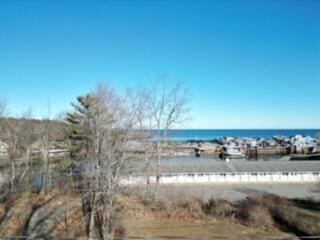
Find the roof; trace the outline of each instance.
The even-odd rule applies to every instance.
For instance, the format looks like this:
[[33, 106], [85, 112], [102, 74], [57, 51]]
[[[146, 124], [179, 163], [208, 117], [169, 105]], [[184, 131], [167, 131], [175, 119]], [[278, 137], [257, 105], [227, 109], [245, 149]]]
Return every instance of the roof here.
[[6, 142], [0, 141], [0, 145], [3, 147], [8, 148], [8, 144], [4, 143]]
[[[228, 162], [220, 161], [216, 161], [212, 160], [211, 162], [200, 162], [196, 164], [188, 164], [190, 163], [182, 164], [171, 164], [161, 163], [161, 173], [235, 173], [258, 172], [320, 172], [320, 161], [255, 161], [235, 160]], [[133, 172], [140, 173], [145, 173], [147, 172], [140, 170]], [[156, 171], [156, 165], [154, 165], [152, 172]]]

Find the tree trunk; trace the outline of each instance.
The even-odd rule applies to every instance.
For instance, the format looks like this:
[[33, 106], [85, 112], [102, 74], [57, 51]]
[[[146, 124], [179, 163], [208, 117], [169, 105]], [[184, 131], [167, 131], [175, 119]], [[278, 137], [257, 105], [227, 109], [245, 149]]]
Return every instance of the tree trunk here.
[[[90, 205], [86, 208], [90, 211], [88, 227], [88, 240], [92, 240], [96, 239], [95, 235], [95, 210], [94, 212], [95, 206], [95, 199], [96, 197], [95, 192], [92, 192], [90, 198], [89, 203], [86, 203]], [[85, 213], [83, 214], [87, 214], [89, 213]]]
[[30, 163], [30, 155], [31, 151], [30, 148], [27, 148], [26, 155], [26, 166], [19, 180], [19, 183], [21, 183], [25, 175], [29, 169]]
[[43, 191], [42, 191], [44, 195], [46, 194], [48, 182], [48, 150], [47, 146], [48, 145], [44, 146], [42, 150], [43, 164], [43, 168], [42, 185]]
[[15, 160], [13, 159], [11, 159], [11, 181], [10, 185], [12, 193], [14, 190], [14, 182], [16, 173], [15, 166]]
[[150, 178], [151, 177], [147, 176], [147, 187], [146, 185], [147, 189], [147, 199], [149, 202], [150, 198]]
[[94, 211], [91, 210], [89, 220], [89, 224], [88, 228], [89, 226], [88, 233], [88, 240], [94, 240], [95, 238], [95, 233], [94, 228], [95, 228], [94, 224], [95, 226], [94, 221]]

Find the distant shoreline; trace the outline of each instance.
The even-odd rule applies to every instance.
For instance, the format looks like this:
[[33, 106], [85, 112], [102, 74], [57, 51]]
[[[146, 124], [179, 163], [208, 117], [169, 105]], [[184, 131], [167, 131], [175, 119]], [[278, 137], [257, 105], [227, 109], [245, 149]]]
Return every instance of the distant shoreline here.
[[196, 141], [203, 142], [212, 141], [215, 139], [226, 137], [241, 138], [253, 138], [257, 139], [258, 138], [271, 139], [275, 136], [279, 136], [279, 135], [287, 137], [298, 135], [306, 136], [315, 137], [320, 133], [320, 129], [173, 129], [168, 131], [167, 140], [175, 142], [181, 142]]

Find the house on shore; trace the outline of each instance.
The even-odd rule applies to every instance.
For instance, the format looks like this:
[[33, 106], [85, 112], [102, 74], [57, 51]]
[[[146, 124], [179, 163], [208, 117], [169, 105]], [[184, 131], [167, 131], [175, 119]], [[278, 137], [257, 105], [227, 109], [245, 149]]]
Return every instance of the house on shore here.
[[8, 154], [8, 150], [9, 146], [4, 142], [0, 141], [0, 158], [2, 157], [6, 157]]

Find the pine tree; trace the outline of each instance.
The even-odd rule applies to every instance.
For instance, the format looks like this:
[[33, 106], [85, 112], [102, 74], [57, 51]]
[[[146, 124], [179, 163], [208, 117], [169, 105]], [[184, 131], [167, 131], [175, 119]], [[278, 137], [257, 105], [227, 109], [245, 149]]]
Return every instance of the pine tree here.
[[77, 103], [72, 103], [74, 110], [72, 113], [67, 113], [67, 122], [69, 123], [67, 133], [69, 139], [71, 144], [70, 152], [72, 157], [77, 157], [84, 158], [88, 155], [91, 145], [91, 141], [89, 137], [90, 135], [89, 120], [90, 122], [90, 111], [94, 104], [94, 98], [89, 95], [81, 96], [77, 97]]

